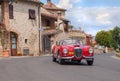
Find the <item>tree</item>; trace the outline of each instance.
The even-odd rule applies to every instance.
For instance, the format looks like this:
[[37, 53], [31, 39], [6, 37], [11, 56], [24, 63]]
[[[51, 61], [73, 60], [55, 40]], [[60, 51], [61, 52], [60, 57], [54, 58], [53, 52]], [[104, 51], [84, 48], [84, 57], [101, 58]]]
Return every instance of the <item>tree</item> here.
[[120, 29], [117, 25], [113, 30], [112, 34], [113, 38], [117, 43], [118, 44], [120, 45]]
[[114, 40], [113, 35], [113, 30], [109, 30], [108, 32], [109, 32], [111, 37], [110, 38], [110, 47], [113, 47], [115, 50], [117, 47], [117, 42]]
[[103, 31], [98, 32], [96, 35], [95, 39], [98, 44], [101, 45], [105, 46], [110, 47], [110, 43], [112, 38], [110, 33], [107, 31], [101, 30]]

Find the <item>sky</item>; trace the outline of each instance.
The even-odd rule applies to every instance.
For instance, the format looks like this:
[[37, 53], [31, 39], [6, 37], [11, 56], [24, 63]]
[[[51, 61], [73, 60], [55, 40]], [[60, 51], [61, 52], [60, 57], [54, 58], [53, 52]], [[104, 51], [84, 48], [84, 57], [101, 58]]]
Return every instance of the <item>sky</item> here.
[[[119, 26], [120, 28], [120, 0], [51, 0], [52, 2], [53, 3], [57, 5], [58, 7], [62, 8], [67, 9], [66, 14], [66, 18], [71, 21], [71, 24], [75, 27], [73, 28], [78, 29], [80, 28], [88, 34], [90, 34], [94, 36], [96, 35], [96, 33], [102, 30], [110, 30], [117, 26]], [[41, 2], [45, 3], [48, 1], [46, 0], [41, 0]]]

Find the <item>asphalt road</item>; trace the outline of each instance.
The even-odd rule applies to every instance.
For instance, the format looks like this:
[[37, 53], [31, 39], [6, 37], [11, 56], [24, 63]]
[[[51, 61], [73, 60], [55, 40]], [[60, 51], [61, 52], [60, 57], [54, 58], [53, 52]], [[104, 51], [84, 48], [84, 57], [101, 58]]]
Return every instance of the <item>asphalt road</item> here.
[[12, 58], [0, 59], [0, 81], [120, 81], [120, 60], [112, 57], [110, 56], [114, 56], [111, 54], [103, 54], [99, 55], [95, 55], [95, 61], [93, 66], [88, 66], [86, 62], [87, 61], [82, 61], [81, 64], [67, 63], [69, 64], [59, 65], [58, 63], [54, 62], [52, 62], [52, 58], [49, 56], [34, 57], [16, 58]]

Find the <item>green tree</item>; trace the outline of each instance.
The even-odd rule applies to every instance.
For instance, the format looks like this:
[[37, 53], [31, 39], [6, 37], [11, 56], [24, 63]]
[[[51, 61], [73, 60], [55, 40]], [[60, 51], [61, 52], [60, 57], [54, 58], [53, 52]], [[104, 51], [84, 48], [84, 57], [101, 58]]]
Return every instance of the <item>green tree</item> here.
[[98, 32], [96, 35], [95, 39], [98, 44], [101, 45], [105, 46], [110, 47], [110, 44], [112, 37], [110, 33], [110, 32], [102, 30], [103, 31]]
[[111, 47], [115, 49], [117, 48], [117, 42], [114, 40], [113, 35], [113, 30], [108, 31], [110, 34], [110, 44], [109, 42], [110, 46]]
[[120, 45], [120, 29], [117, 25], [113, 30], [112, 34], [113, 38], [117, 43], [118, 44]]

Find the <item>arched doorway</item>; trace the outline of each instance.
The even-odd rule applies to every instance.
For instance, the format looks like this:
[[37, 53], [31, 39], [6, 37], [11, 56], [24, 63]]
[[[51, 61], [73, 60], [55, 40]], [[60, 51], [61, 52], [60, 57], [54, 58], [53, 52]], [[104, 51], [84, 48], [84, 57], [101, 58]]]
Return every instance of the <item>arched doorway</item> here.
[[10, 32], [10, 37], [11, 49], [11, 56], [16, 56], [17, 54], [17, 37], [18, 37], [16, 33], [12, 32]]

